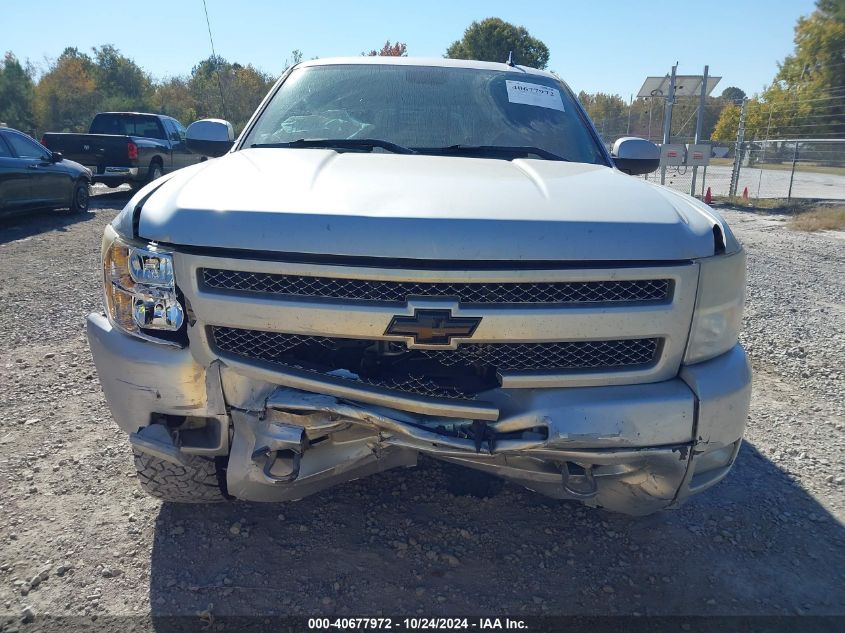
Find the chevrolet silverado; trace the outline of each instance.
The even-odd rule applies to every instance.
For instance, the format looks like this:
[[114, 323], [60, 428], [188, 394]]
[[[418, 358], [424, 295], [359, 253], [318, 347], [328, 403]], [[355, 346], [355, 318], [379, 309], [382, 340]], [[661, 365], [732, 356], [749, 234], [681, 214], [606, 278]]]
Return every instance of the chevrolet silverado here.
[[659, 148], [642, 139], [622, 138], [608, 152], [571, 90], [553, 74], [517, 65], [458, 60], [373, 57], [312, 60], [292, 67], [274, 86], [236, 141], [227, 121], [199, 120], [188, 129], [187, 143], [216, 159], [166, 175], [140, 190], [105, 231], [102, 248], [105, 313], [88, 316], [88, 340], [114, 421], [128, 434], [141, 484], [149, 493], [173, 502], [294, 500], [348, 480], [393, 468], [414, 466], [419, 453], [501, 477], [543, 494], [638, 516], [673, 506], [724, 478], [738, 454], [749, 406], [751, 374], [738, 337], [745, 292], [745, 252], [721, 217], [704, 203], [636, 177], [658, 167]]

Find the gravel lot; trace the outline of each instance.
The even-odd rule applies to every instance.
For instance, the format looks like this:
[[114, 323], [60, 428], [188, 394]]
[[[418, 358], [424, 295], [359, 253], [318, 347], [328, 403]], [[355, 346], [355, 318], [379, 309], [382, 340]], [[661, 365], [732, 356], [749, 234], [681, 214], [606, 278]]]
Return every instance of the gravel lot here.
[[[845, 614], [845, 247], [843, 234], [801, 234], [785, 229], [785, 218], [728, 210], [724, 212], [750, 253], [749, 295], [743, 339], [754, 361], [755, 387], [747, 437], [734, 472], [726, 481], [679, 509], [636, 520], [551, 500], [508, 484], [486, 500], [444, 492], [454, 471], [426, 459], [419, 468], [385, 473], [288, 505], [233, 504], [181, 507], [160, 504], [138, 490], [127, 441], [110, 420], [84, 336], [84, 314], [100, 307], [98, 249], [102, 230], [128, 198], [124, 193], [97, 195], [91, 212], [78, 218], [48, 213], [0, 224], [0, 555], [0, 616], [89, 615], [249, 614], [511, 614]], [[159, 628], [147, 618], [141, 630]]]

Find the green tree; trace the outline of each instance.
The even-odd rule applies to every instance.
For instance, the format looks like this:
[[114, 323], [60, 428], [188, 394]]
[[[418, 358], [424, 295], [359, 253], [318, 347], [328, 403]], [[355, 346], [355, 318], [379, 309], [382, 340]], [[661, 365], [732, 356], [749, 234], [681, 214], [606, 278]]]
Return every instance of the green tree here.
[[374, 49], [367, 53], [362, 53], [363, 56], [387, 56], [402, 57], [407, 56], [407, 45], [398, 41], [394, 44], [392, 44], [388, 39], [379, 51]]
[[105, 111], [127, 111], [148, 109], [152, 92], [152, 82], [148, 74], [141, 69], [134, 61], [124, 56], [111, 43], [93, 49], [93, 76], [97, 85], [98, 109]]
[[33, 130], [35, 122], [33, 109], [34, 85], [30, 73], [25, 69], [11, 52], [7, 52], [4, 59], [0, 64], [0, 122], [12, 127], [28, 132]]
[[843, 91], [845, 84], [845, 0], [818, 0], [816, 10], [809, 16], [800, 18], [795, 28], [795, 50], [781, 64], [774, 81], [764, 92], [762, 97], [772, 108], [778, 119], [778, 135], [790, 137], [798, 136], [811, 137], [845, 134], [845, 98]]
[[188, 90], [196, 106], [196, 113], [199, 118], [211, 117], [226, 118], [231, 122], [236, 131], [240, 131], [271, 87], [274, 79], [251, 65], [244, 65], [229, 62], [221, 57], [211, 56], [194, 67], [187, 82]]
[[621, 136], [625, 135], [627, 127], [628, 106], [620, 96], [602, 93], [589, 94], [582, 91], [578, 96], [580, 101], [590, 117], [603, 140], [610, 142]]
[[514, 63], [544, 70], [549, 62], [549, 49], [542, 41], [531, 36], [524, 27], [511, 24], [495, 17], [490, 17], [479, 22], [475, 21], [467, 28], [461, 40], [456, 41], [446, 50], [446, 57], [456, 59], [472, 59], [486, 61], [505, 62], [512, 51]]
[[183, 77], [173, 77], [159, 83], [154, 87], [154, 91], [150, 98], [151, 107], [155, 112], [172, 116], [186, 125], [200, 118], [198, 114], [200, 108], [190, 90], [187, 79]]
[[721, 98], [726, 101], [740, 102], [746, 97], [746, 93], [738, 87], [731, 86], [724, 89], [721, 94]]
[[[815, 11], [811, 15], [799, 18], [795, 30], [795, 50], [781, 64], [772, 84], [768, 86], [758, 98], [749, 101], [745, 135], [747, 139], [784, 138], [845, 137], [845, 0], [818, 0]], [[724, 141], [735, 135], [739, 116], [739, 108], [726, 108], [716, 128], [717, 133]]]

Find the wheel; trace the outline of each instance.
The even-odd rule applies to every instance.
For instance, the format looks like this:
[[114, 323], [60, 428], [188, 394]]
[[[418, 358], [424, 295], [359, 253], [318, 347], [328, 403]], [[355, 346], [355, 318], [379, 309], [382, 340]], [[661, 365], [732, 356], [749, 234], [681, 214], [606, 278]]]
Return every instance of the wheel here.
[[159, 178], [163, 175], [163, 169], [161, 163], [157, 160], [153, 160], [149, 167], [148, 173], [147, 182], [151, 182]]
[[168, 502], [181, 503], [211, 503], [225, 501], [226, 497], [221, 489], [217, 466], [214, 459], [198, 456], [187, 456], [187, 466], [179, 465], [133, 450], [135, 465], [141, 487], [150, 495]]
[[89, 183], [84, 180], [80, 180], [75, 183], [69, 212], [74, 214], [87, 212], [89, 207], [90, 193]]

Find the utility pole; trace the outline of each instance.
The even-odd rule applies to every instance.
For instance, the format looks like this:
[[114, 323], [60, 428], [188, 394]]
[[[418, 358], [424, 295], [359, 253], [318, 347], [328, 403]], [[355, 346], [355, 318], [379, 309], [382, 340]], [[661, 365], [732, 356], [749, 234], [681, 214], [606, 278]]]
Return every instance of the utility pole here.
[[[707, 94], [707, 87], [709, 66], [705, 64], [701, 87], [694, 142], [695, 144], [699, 144], [702, 130], [706, 98]], [[691, 180], [690, 195], [695, 197], [695, 192], [698, 166], [694, 166]]]
[[630, 129], [632, 109], [633, 99], [633, 94], [631, 94], [629, 102], [628, 117], [626, 132], [626, 136], [630, 134]]
[[735, 155], [729, 190], [729, 197], [735, 197], [738, 185], [744, 140], [746, 115], [748, 98], [743, 98], [742, 102], [739, 122], [735, 150]]
[[[675, 94], [675, 87], [677, 63], [672, 67], [669, 86], [669, 91], [666, 98], [664, 119], [663, 138], [663, 145], [669, 144], [671, 139], [671, 131], [672, 109], [674, 104]], [[661, 185], [665, 185], [666, 167], [664, 163], [661, 167]]]

